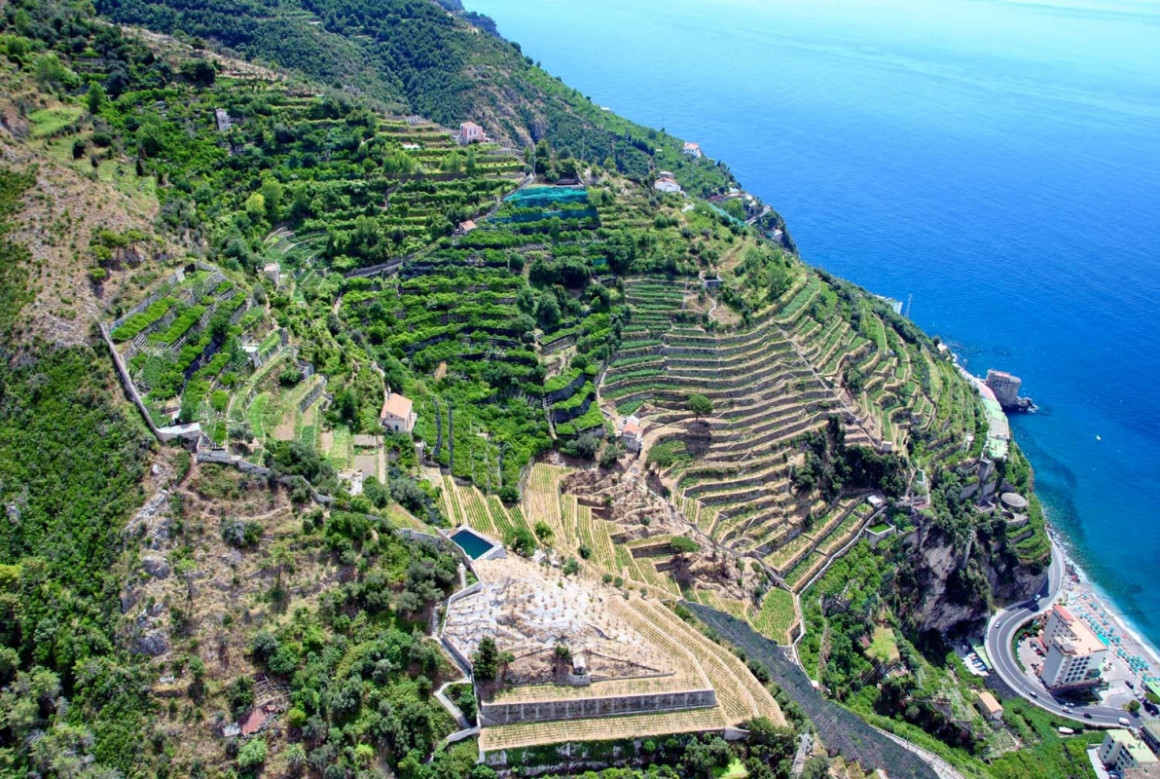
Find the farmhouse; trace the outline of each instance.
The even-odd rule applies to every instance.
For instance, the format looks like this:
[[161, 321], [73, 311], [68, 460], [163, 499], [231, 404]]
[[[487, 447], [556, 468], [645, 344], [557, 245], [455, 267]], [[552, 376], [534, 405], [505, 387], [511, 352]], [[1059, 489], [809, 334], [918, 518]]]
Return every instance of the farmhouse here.
[[394, 393], [388, 386], [380, 418], [381, 425], [386, 431], [412, 433], [418, 416], [413, 410], [413, 401], [398, 393]]
[[487, 137], [483, 128], [476, 123], [468, 121], [461, 123], [459, 131], [455, 138], [460, 145], [468, 145], [474, 143], [482, 143], [487, 141]]
[[639, 418], [635, 416], [629, 416], [626, 420], [621, 432], [621, 439], [627, 451], [634, 453], [640, 453], [642, 446], [642, 424]]

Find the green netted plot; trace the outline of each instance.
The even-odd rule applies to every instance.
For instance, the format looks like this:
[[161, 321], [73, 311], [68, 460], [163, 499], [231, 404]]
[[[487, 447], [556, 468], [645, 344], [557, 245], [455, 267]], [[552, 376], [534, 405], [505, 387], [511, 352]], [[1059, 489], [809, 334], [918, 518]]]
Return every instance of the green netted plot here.
[[569, 204], [584, 203], [588, 201], [588, 191], [581, 187], [536, 187], [519, 190], [505, 199], [506, 203], [518, 208], [551, 208]]

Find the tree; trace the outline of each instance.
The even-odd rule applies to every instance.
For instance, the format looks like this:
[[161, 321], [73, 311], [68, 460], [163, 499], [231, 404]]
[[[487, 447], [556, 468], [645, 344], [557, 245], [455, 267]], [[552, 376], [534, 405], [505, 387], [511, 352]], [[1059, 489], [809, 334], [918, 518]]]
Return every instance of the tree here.
[[585, 459], [590, 460], [594, 458], [596, 453], [600, 446], [600, 439], [592, 432], [586, 432], [579, 437], [576, 442], [576, 451], [578, 455]]
[[536, 310], [536, 315], [539, 325], [546, 327], [551, 327], [555, 325], [560, 321], [561, 315], [561, 310], [559, 302], [555, 294], [550, 291], [546, 291], [540, 298]]
[[621, 443], [617, 442], [606, 446], [600, 456], [599, 463], [602, 468], [611, 469], [617, 465], [620, 457], [625, 453]]
[[698, 419], [703, 416], [707, 416], [713, 413], [713, 404], [706, 396], [699, 394], [693, 394], [689, 396], [687, 403], [689, 410], [693, 412]]
[[90, 114], [99, 114], [106, 101], [106, 95], [102, 86], [98, 83], [93, 82], [90, 86], [86, 95], [86, 105]]
[[700, 547], [696, 542], [689, 538], [684, 536], [675, 536], [670, 543], [670, 547], [678, 554], [690, 554], [699, 551]]
[[271, 225], [275, 224], [279, 219], [281, 212], [281, 206], [284, 195], [284, 191], [280, 182], [275, 179], [267, 179], [263, 184], [260, 190], [260, 193], [264, 199], [267, 219]]
[[285, 569], [292, 566], [294, 562], [294, 558], [287, 546], [283, 543], [279, 542], [273, 546], [270, 558], [270, 564], [276, 568], [276, 576], [275, 593], [281, 593], [282, 589], [282, 576]]
[[252, 220], [257, 221], [263, 220], [266, 216], [266, 202], [262, 192], [255, 192], [249, 196], [245, 202], [244, 207], [247, 214]]
[[183, 78], [198, 87], [205, 88], [213, 85], [216, 78], [216, 69], [211, 61], [203, 60], [199, 60], [195, 62], [186, 62], [181, 67], [181, 74]]
[[490, 636], [485, 636], [481, 640], [477, 650], [472, 659], [473, 673], [477, 680], [485, 682], [495, 681], [499, 670], [499, 653], [495, 640]]
[[265, 762], [267, 754], [267, 746], [264, 739], [259, 738], [248, 741], [239, 751], [237, 760], [239, 768], [246, 771], [256, 769]]
[[535, 536], [523, 525], [508, 532], [505, 538], [505, 544], [518, 554], [527, 557], [531, 556], [534, 552], [537, 546]]
[[175, 572], [185, 581], [187, 589], [187, 602], [192, 612], [194, 593], [193, 580], [197, 570], [196, 562], [190, 557], [184, 557], [177, 562], [175, 566]]

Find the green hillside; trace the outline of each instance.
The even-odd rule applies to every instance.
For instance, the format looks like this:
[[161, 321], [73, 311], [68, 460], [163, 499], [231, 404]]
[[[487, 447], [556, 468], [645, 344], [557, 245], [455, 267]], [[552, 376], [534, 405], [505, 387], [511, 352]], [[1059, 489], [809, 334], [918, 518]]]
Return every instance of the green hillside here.
[[[1033, 496], [1026, 525], [979, 517], [969, 500], [988, 430], [978, 395], [942, 348], [876, 296], [802, 263], [779, 215], [743, 192], [724, 165], [683, 154], [683, 141], [624, 121], [552, 78], [454, 3], [401, 0], [354, 2], [99, 2], [18, 2], [5, 6], [0, 24], [0, 142], [8, 155], [0, 174], [0, 359], [0, 492], [8, 519], [0, 532], [0, 773], [84, 776], [284, 775], [490, 778], [471, 741], [439, 747], [460, 725], [432, 693], [460, 673], [429, 633], [440, 603], [463, 583], [448, 551], [395, 530], [431, 532], [474, 516], [514, 548], [551, 550], [553, 533], [588, 534], [557, 545], [581, 557], [556, 561], [563, 574], [619, 590], [615, 572], [636, 571], [647, 598], [680, 596], [732, 611], [783, 643], [802, 625], [801, 663], [832, 697], [868, 717], [902, 718], [910, 736], [935, 742], [971, 775], [988, 775], [977, 755], [1006, 743], [966, 707], [924, 725], [944, 696], [971, 693], [942, 658], [931, 602], [953, 604], [972, 621], [1032, 580], [1049, 556], [1041, 509]], [[753, 737], [732, 748], [711, 736], [635, 744], [664, 772], [707, 776], [744, 758], [751, 775], [787, 776], [804, 718], [775, 690], [791, 728], [755, 723]], [[380, 416], [388, 391], [409, 398], [417, 415], [412, 434], [384, 433]], [[644, 454], [627, 459], [617, 434], [629, 414], [644, 420]], [[638, 527], [610, 522], [616, 489], [641, 497]], [[1015, 447], [997, 474], [1030, 495], [1031, 468]], [[601, 500], [562, 499], [566, 472], [600, 483]], [[947, 574], [916, 561], [910, 542], [962, 562]], [[491, 140], [463, 147], [452, 133], [464, 120], [483, 124]], [[679, 530], [650, 538], [648, 511], [659, 505]], [[900, 531], [874, 548], [855, 542], [867, 527]], [[881, 687], [879, 655], [898, 662], [897, 681]], [[533, 463], [555, 461], [544, 484], [528, 483]], [[260, 711], [266, 730], [227, 736]], [[470, 710], [477, 702], [470, 686], [447, 693]], [[671, 172], [684, 192], [657, 190], [662, 172]], [[624, 746], [598, 746], [601, 766]]]

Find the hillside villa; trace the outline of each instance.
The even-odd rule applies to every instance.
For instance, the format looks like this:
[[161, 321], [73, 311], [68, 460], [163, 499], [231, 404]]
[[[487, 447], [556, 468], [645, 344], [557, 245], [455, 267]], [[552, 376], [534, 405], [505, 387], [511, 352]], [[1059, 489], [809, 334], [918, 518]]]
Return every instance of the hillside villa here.
[[388, 386], [380, 418], [381, 426], [385, 431], [412, 433], [418, 416], [413, 410], [413, 402], [401, 394], [392, 392]]
[[642, 425], [640, 419], [635, 416], [629, 416], [626, 420], [621, 432], [621, 439], [627, 451], [631, 453], [640, 453], [642, 446]]
[[473, 143], [482, 143], [487, 141], [487, 137], [483, 128], [476, 123], [468, 121], [461, 123], [458, 134], [455, 136], [457, 141], [461, 145], [469, 145]]
[[655, 182], [654, 187], [657, 191], [668, 193], [678, 193], [682, 192], [681, 186], [674, 178], [672, 173], [666, 172], [661, 172]]

